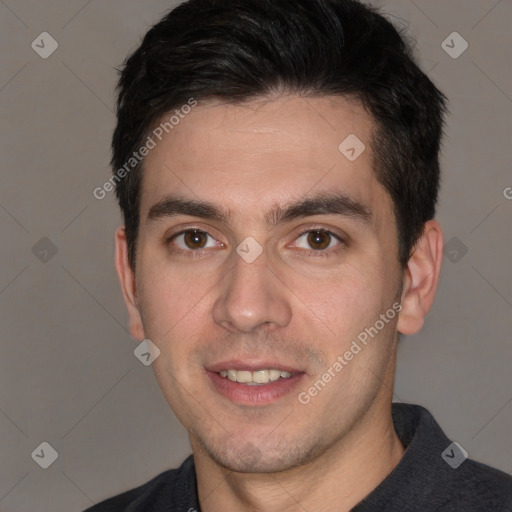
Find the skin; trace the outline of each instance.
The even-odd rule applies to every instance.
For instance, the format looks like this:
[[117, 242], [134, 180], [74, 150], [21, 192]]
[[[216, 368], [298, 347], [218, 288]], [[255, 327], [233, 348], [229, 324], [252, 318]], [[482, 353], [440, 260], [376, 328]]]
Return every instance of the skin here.
[[[397, 233], [391, 198], [376, 179], [372, 170], [370, 140], [375, 123], [359, 103], [342, 98], [302, 98], [291, 95], [233, 105], [211, 102], [198, 105], [145, 157], [135, 274], [129, 265], [123, 227], [116, 232], [116, 265], [129, 314], [131, 334], [138, 340], [149, 338], [162, 352], [152, 365], [167, 402], [188, 431], [195, 460], [201, 509], [208, 512], [235, 511], [349, 510], [377, 486], [397, 464], [405, 451], [392, 426], [391, 407], [398, 333], [413, 334], [420, 329], [433, 300], [441, 267], [442, 235], [438, 221], [428, 221], [405, 270], [399, 266]], [[298, 389], [264, 406], [238, 405], [213, 390], [204, 369], [216, 362], [253, 357], [276, 361], [307, 372]], [[371, 220], [367, 225], [351, 217], [328, 214], [313, 215], [269, 226], [264, 217], [274, 207], [334, 190], [350, 196], [371, 211]], [[336, 360], [349, 349], [352, 341], [396, 303], [401, 302], [402, 309], [306, 406], [297, 399], [298, 392], [307, 391]], [[169, 194], [208, 201], [230, 212], [227, 223], [188, 215], [147, 220], [151, 207]], [[187, 245], [183, 236], [167, 241], [171, 236], [191, 227], [211, 234], [203, 251]], [[352, 163], [337, 148], [349, 134], [356, 134], [367, 149]], [[327, 249], [313, 249], [303, 231], [322, 228], [341, 236], [343, 243], [327, 236]], [[250, 264], [234, 250], [249, 235], [259, 243], [264, 251]]]

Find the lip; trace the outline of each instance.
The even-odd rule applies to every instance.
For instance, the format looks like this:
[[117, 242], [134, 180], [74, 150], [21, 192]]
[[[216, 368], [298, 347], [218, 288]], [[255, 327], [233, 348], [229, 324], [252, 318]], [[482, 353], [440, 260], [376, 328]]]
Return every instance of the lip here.
[[304, 373], [303, 370], [284, 365], [276, 361], [262, 360], [249, 360], [229, 360], [217, 363], [207, 367], [207, 371], [213, 372], [217, 373], [224, 370], [251, 371], [256, 371], [264, 369], [270, 370], [271, 369], [275, 369], [281, 371], [286, 371], [292, 374], [297, 373]]
[[[304, 372], [289, 372], [293, 374], [288, 378], [283, 378], [264, 384], [253, 386], [231, 381], [227, 377], [223, 377], [215, 371], [205, 370], [214, 391], [233, 402], [242, 405], [261, 406], [270, 404], [289, 394], [296, 388], [306, 375]], [[280, 369], [275, 366], [261, 366], [257, 367], [247, 364], [243, 367], [239, 367], [240, 371], [245, 369], [254, 371], [260, 368], [271, 368]], [[233, 366], [229, 369], [235, 369]]]

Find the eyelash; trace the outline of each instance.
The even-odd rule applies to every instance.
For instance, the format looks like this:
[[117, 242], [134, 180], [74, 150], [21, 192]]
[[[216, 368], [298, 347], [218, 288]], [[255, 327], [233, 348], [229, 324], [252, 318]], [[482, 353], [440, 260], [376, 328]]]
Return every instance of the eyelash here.
[[302, 249], [302, 251], [305, 251], [308, 256], [317, 257], [331, 257], [333, 254], [336, 255], [346, 243], [340, 236], [329, 230], [324, 228], [309, 228], [297, 235], [296, 240], [307, 234], [314, 232], [317, 232], [329, 235], [333, 239], [337, 240], [339, 243], [335, 248], [320, 250], [310, 250]]
[[[166, 245], [171, 246], [172, 242], [178, 237], [187, 233], [195, 231], [206, 235], [214, 240], [217, 240], [207, 232], [201, 229], [191, 227], [193, 228], [188, 228], [177, 233], [172, 235], [166, 239]], [[190, 249], [186, 250], [178, 248], [171, 248], [172, 252], [181, 254], [191, 258], [199, 257], [204, 256], [207, 250], [196, 250]]]
[[[341, 250], [341, 246], [346, 245], [346, 241], [335, 233], [324, 228], [316, 228], [312, 227], [305, 230], [298, 234], [295, 239], [296, 240], [307, 234], [314, 232], [318, 232], [329, 235], [340, 243], [335, 248], [320, 250], [311, 250], [301, 249], [301, 251], [306, 253], [307, 256], [316, 257], [330, 257], [334, 254], [336, 254]], [[166, 239], [166, 245], [170, 246], [173, 241], [178, 237], [192, 231], [196, 231], [216, 240], [214, 237], [204, 230], [197, 228], [188, 228], [172, 235]], [[171, 248], [172, 252], [184, 254], [186, 256], [191, 258], [204, 256], [207, 250], [197, 250], [189, 249], [187, 250]], [[224, 245], [220, 241], [219, 244]]]

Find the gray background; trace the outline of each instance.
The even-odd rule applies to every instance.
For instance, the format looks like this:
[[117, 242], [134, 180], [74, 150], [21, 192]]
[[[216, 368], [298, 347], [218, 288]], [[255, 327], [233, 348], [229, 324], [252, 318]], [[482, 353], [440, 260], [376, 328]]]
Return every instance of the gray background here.
[[[190, 451], [187, 436], [162, 397], [151, 370], [132, 355], [137, 344], [127, 332], [127, 320], [113, 265], [113, 234], [121, 219], [112, 194], [100, 202], [91, 193], [108, 178], [116, 68], [138, 44], [142, 35], [173, 3], [168, 1], [0, 0], [0, 43], [2, 49], [0, 75], [1, 158], [0, 223], [2, 246], [0, 265], [1, 347], [0, 369], [0, 510], [4, 512], [39, 511], [80, 511], [101, 499], [142, 483], [163, 470], [178, 465]], [[511, 0], [428, 0], [375, 2], [389, 12], [397, 23], [406, 24], [417, 43], [417, 54], [423, 68], [450, 99], [450, 113], [442, 159], [444, 177], [438, 217], [448, 243], [437, 300], [421, 334], [403, 339], [399, 352], [395, 399], [429, 407], [450, 438], [459, 442], [474, 458], [512, 473], [512, 387], [510, 368], [512, 349], [510, 343], [512, 292], [510, 266], [512, 260], [510, 220], [512, 203], [503, 193], [512, 183], [510, 168], [512, 8]], [[41, 32], [48, 31], [60, 46], [48, 59], [42, 59], [30, 46]], [[42, 469], [30, 455], [45, 440], [60, 454], [48, 469]], [[455, 30], [469, 43], [469, 48], [455, 60], [440, 45]], [[44, 236], [54, 244], [57, 252], [52, 251]]]

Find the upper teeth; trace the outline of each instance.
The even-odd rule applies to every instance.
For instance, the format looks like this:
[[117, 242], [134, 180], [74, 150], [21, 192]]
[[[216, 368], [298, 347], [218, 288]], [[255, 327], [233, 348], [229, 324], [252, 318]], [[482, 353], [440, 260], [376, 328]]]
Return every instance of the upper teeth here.
[[252, 384], [250, 383], [263, 384], [267, 383], [270, 381], [275, 381], [281, 378], [290, 378], [291, 373], [274, 369], [267, 370], [247, 371], [239, 371], [232, 369], [234, 370], [225, 370], [218, 372], [222, 377], [226, 377], [233, 382], [245, 383]]

